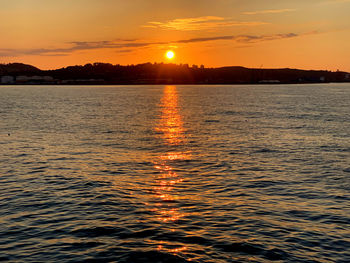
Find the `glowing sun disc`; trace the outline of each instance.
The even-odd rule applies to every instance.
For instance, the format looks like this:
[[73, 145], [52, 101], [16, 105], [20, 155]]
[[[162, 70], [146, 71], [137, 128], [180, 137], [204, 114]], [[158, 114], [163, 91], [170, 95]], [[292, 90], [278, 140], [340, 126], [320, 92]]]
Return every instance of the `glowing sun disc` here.
[[174, 58], [175, 57], [175, 53], [172, 51], [170, 50], [166, 52], [166, 58], [170, 60]]

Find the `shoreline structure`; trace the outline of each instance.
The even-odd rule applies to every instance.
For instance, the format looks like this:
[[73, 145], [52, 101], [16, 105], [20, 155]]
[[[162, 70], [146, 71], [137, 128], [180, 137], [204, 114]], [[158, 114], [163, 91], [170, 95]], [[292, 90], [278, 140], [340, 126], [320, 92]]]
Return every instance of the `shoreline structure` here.
[[183, 64], [146, 63], [142, 64], [122, 66], [105, 63], [99, 63], [87, 64], [83, 66], [70, 66], [63, 68], [52, 70], [41, 70], [33, 66], [19, 63], [12, 63], [10, 64], [0, 64], [0, 85], [123, 85], [180, 84], [271, 84], [294, 84], [317, 83], [344, 82], [350, 82], [350, 73], [341, 71], [313, 70], [305, 70], [285, 68], [281, 69], [262, 69], [239, 67], [239, 66], [215, 68], [206, 68], [202, 66]]

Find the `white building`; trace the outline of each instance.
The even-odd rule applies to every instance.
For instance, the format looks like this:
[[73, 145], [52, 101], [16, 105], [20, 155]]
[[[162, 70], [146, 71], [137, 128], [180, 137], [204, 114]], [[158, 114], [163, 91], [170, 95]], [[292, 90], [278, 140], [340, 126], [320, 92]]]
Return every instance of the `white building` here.
[[1, 84], [13, 84], [14, 82], [14, 77], [12, 76], [2, 76], [1, 79]]
[[19, 76], [16, 78], [16, 82], [19, 83], [25, 83], [30, 82], [39, 83], [48, 82], [52, 82], [54, 81], [53, 77], [49, 76]]

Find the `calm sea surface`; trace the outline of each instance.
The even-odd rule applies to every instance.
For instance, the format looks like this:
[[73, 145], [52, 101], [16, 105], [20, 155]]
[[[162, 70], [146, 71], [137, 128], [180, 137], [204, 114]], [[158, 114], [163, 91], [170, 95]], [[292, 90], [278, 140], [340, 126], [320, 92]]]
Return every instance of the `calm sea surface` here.
[[0, 261], [21, 262], [292, 262], [350, 262], [350, 84], [325, 84], [321, 85], [232, 86], [158, 86], [44, 87], [26, 86], [0, 87]]

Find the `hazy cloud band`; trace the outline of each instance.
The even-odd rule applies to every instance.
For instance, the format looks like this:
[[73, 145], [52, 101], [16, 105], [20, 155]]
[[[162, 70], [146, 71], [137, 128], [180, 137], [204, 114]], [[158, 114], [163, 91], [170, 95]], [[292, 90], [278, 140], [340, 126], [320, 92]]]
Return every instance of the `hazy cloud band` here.
[[259, 42], [276, 40], [294, 38], [300, 36], [319, 33], [317, 32], [311, 32], [300, 34], [293, 33], [266, 35], [231, 35], [207, 37], [193, 38], [164, 42], [152, 42], [132, 40], [103, 41], [92, 42], [80, 41], [68, 43], [72, 46], [61, 48], [52, 48], [24, 49], [0, 49], [0, 56], [13, 57], [24, 55], [58, 56], [65, 56], [74, 52], [83, 51], [103, 49], [113, 49], [119, 52], [129, 52], [137, 48], [160, 45], [183, 44], [187, 44], [214, 41], [234, 41], [240, 43], [246, 43], [251, 44]]

